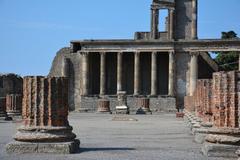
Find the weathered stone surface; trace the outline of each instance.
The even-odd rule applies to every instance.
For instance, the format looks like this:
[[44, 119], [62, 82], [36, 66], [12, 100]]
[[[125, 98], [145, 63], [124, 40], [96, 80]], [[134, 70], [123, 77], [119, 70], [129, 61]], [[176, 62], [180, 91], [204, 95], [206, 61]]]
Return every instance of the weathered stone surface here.
[[74, 140], [74, 141], [58, 143], [33, 143], [21, 142], [17, 142], [9, 143], [6, 147], [7, 151], [9, 154], [14, 153], [22, 154], [25, 153], [44, 153], [65, 154], [74, 153], [78, 151], [79, 149], [80, 141], [78, 140]]
[[23, 78], [18, 75], [10, 73], [8, 74], [1, 74], [0, 72], [0, 97], [6, 97], [7, 94], [22, 94]]
[[18, 94], [8, 94], [6, 97], [6, 111], [9, 116], [20, 116], [22, 113], [22, 95]]
[[127, 105], [127, 99], [126, 92], [124, 91], [119, 91], [118, 94], [118, 103], [116, 107], [116, 114], [129, 114], [129, 107]]
[[[49, 153], [49, 152], [58, 153], [62, 151], [62, 153], [70, 153], [75, 152], [71, 149], [76, 149], [79, 145], [79, 141], [75, 140], [76, 136], [72, 131], [72, 127], [69, 125], [68, 118], [68, 83], [67, 78], [43, 77], [38, 76], [38, 77], [24, 77], [23, 106], [23, 116], [23, 125], [19, 127], [17, 132], [14, 138], [17, 142], [14, 142], [7, 145], [7, 152], [11, 153], [15, 151], [22, 153], [27, 153], [31, 152], [36, 153], [36, 152]], [[18, 142], [22, 142], [24, 143], [16, 143]], [[25, 145], [27, 147], [21, 147]]]
[[227, 145], [219, 144], [209, 143], [205, 142], [203, 145], [202, 149], [202, 153], [206, 156], [211, 157], [215, 157], [232, 158], [237, 158], [237, 155], [235, 154], [239, 147], [240, 146], [231, 145]]

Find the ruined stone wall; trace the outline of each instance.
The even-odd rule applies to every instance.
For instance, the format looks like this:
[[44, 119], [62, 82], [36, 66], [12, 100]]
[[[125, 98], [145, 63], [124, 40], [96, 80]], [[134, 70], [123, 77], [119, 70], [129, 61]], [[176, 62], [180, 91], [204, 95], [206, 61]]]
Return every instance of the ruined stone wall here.
[[[80, 85], [82, 80], [81, 79], [81, 65], [80, 67], [81, 61], [80, 54], [76, 53], [71, 53], [71, 51], [69, 47], [65, 47], [67, 48], [62, 48], [62, 49], [58, 51], [53, 61], [51, 69], [49, 73], [49, 76], [55, 77], [68, 76], [69, 80], [69, 106], [70, 110], [74, 110], [78, 108], [80, 105], [81, 85]], [[66, 64], [68, 69], [67, 71], [67, 75], [64, 75], [64, 59], [67, 59], [67, 64]]]
[[[151, 97], [150, 100], [150, 110], [153, 112], [176, 112], [176, 99], [171, 97], [161, 97], [155, 98]], [[98, 101], [99, 99], [100, 98], [92, 96], [94, 97], [81, 97], [81, 108], [77, 111], [84, 112], [95, 112], [97, 111]], [[127, 104], [131, 113], [136, 113], [140, 106], [139, 105], [136, 97], [131, 96], [127, 96]], [[110, 110], [113, 112], [115, 112], [116, 106], [118, 105], [118, 101], [116, 96], [113, 96], [105, 98], [110, 101]]]
[[22, 77], [19, 76], [15, 74], [0, 74], [0, 97], [6, 97], [7, 94], [22, 94], [22, 89], [23, 91], [22, 87], [23, 83]]
[[175, 32], [175, 38], [178, 39], [191, 39], [192, 37], [192, 31], [191, 33], [193, 17], [192, 16], [192, 1], [190, 0], [177, 0], [175, 1], [176, 5], [176, 18], [175, 25], [176, 23]]

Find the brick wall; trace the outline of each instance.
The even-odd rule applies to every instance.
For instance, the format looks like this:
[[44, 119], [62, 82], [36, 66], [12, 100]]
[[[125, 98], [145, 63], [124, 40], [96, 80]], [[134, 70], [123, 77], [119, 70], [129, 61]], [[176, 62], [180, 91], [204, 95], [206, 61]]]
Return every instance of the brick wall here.
[[191, 103], [188, 96], [186, 98], [185, 109], [192, 112], [195, 111], [195, 115], [202, 119], [205, 122], [213, 122], [215, 127], [226, 127], [235, 128], [239, 127], [239, 115], [238, 111], [239, 107], [238, 106], [240, 98], [240, 71], [232, 71], [230, 72], [217, 72], [213, 74], [213, 79], [204, 79], [198, 80], [197, 87], [193, 97], [192, 96], [193, 104], [190, 108], [189, 103]]

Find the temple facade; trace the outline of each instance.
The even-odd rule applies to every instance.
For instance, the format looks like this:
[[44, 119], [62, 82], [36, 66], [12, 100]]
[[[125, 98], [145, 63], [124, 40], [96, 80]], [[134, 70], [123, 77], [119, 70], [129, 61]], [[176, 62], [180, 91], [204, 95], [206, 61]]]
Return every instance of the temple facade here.
[[[225, 40], [217, 39], [198, 39], [197, 26], [198, 5], [197, 0], [153, 0], [151, 7], [151, 27], [149, 32], [136, 32], [133, 39], [117, 40], [75, 40], [70, 42], [70, 47], [62, 48], [57, 54], [53, 62], [49, 75], [52, 76], [64, 76], [69, 78], [69, 101], [70, 109], [80, 111], [93, 112], [97, 110], [97, 101], [102, 98], [110, 100], [110, 110], [114, 111], [116, 106], [117, 96], [119, 92], [125, 91], [127, 95], [127, 101], [130, 111], [134, 112], [139, 108], [138, 104], [138, 100], [142, 97], [150, 99], [150, 107], [152, 111], [173, 111], [183, 107], [183, 103], [185, 95], [193, 95], [197, 84], [197, 79], [211, 78], [213, 72], [218, 71], [218, 66], [211, 58], [208, 53], [214, 51], [240, 51], [240, 39]], [[160, 21], [163, 21], [159, 17], [163, 10], [168, 11], [168, 15], [165, 20], [165, 31], [160, 31]]]

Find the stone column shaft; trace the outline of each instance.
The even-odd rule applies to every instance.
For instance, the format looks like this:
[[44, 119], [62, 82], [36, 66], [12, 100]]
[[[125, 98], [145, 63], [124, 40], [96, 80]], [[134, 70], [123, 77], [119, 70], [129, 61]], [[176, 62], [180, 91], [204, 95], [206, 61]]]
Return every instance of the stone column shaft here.
[[239, 72], [240, 70], [240, 51], [239, 53]]
[[122, 82], [123, 84], [123, 74], [122, 76], [123, 71], [122, 67], [124, 66], [122, 66], [123, 62], [123, 53], [121, 52], [119, 52], [117, 56], [117, 92], [122, 91], [123, 89]]
[[107, 53], [103, 52], [101, 53], [100, 54], [100, 95], [105, 95], [106, 93], [106, 54]]
[[89, 61], [88, 59], [89, 53], [85, 52], [83, 52], [81, 53], [82, 57], [82, 95], [86, 96], [87, 95], [89, 94]]
[[151, 56], [152, 56], [151, 59], [151, 95], [153, 96], [157, 95], [157, 52], [153, 52]]
[[193, 53], [191, 54], [190, 67], [190, 96], [193, 96], [194, 94], [195, 88], [196, 90], [198, 75], [198, 53]]
[[174, 10], [173, 9], [169, 9], [169, 30], [168, 28], [169, 36], [169, 40], [175, 39], [174, 38]]
[[174, 75], [175, 61], [175, 57], [174, 52], [169, 52], [169, 76], [168, 91], [168, 95], [170, 96], [174, 96], [174, 81], [175, 77]]
[[197, 35], [197, 27], [198, 29], [197, 24], [198, 10], [198, 0], [192, 0], [192, 20], [193, 18], [192, 25], [192, 37], [193, 39], [197, 39], [198, 38]]
[[141, 82], [140, 77], [141, 79], [140, 74], [140, 52], [136, 52], [134, 56], [134, 95], [139, 95], [140, 93], [140, 86]]
[[151, 20], [151, 38], [154, 39], [158, 39], [159, 37], [158, 38], [159, 32], [158, 28], [159, 22], [159, 10], [155, 8], [152, 8], [151, 11], [152, 11]]

